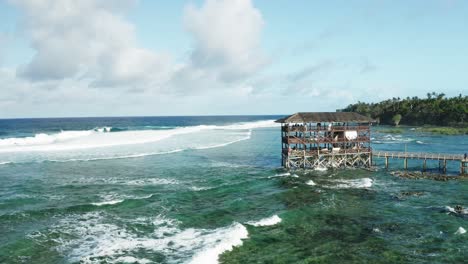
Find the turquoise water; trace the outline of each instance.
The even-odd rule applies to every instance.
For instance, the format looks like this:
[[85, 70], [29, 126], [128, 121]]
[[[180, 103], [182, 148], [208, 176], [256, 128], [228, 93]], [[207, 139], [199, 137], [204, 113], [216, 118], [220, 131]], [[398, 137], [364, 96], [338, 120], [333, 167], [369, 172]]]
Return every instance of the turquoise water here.
[[[191, 117], [0, 120], [0, 263], [316, 263], [463, 263], [468, 255], [468, 233], [462, 234], [463, 229], [468, 229], [468, 215], [449, 212], [456, 205], [468, 206], [468, 185], [466, 180], [437, 181], [400, 179], [382, 169], [383, 162], [377, 159], [377, 171], [355, 170], [304, 171], [286, 172], [280, 168], [280, 132], [272, 116], [252, 117]], [[380, 133], [378, 127], [373, 129], [373, 148], [383, 150], [405, 150], [451, 153], [465, 153], [468, 145], [467, 136], [441, 136], [421, 133], [406, 127], [403, 134]], [[410, 161], [410, 168], [415, 170], [421, 166], [420, 162]], [[448, 169], [453, 173], [457, 172], [459, 164], [453, 163]], [[401, 167], [401, 161], [392, 161], [393, 169]], [[408, 195], [404, 192], [419, 192], [419, 195]], [[434, 170], [438, 163], [427, 163]]]

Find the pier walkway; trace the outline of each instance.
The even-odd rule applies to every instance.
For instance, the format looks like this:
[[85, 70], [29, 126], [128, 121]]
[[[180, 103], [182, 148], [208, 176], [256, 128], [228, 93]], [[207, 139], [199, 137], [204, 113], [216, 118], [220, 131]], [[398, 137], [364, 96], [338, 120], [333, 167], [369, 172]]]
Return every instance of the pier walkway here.
[[468, 172], [468, 159], [464, 159], [464, 155], [460, 154], [449, 154], [431, 153], [409, 152], [380, 151], [373, 151], [372, 156], [380, 158], [385, 158], [385, 167], [388, 168], [389, 163], [389, 159], [404, 159], [404, 168], [407, 169], [408, 165], [407, 159], [414, 159], [423, 160], [423, 170], [426, 171], [426, 160], [435, 160], [439, 161], [439, 165], [443, 170], [446, 174], [447, 166], [447, 161], [451, 161], [460, 162], [460, 174], [464, 174]]

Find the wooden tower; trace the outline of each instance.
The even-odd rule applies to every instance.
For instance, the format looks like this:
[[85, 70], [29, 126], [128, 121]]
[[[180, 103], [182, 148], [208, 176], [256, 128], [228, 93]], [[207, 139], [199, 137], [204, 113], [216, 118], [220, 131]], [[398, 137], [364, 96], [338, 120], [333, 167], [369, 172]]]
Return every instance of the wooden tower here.
[[297, 113], [275, 121], [281, 124], [282, 152], [282, 166], [289, 168], [300, 168], [313, 169], [320, 168], [361, 167], [370, 167], [372, 163], [372, 150], [370, 144], [371, 133], [370, 126], [373, 121], [372, 119], [356, 113], [348, 112], [311, 112], [307, 113]]

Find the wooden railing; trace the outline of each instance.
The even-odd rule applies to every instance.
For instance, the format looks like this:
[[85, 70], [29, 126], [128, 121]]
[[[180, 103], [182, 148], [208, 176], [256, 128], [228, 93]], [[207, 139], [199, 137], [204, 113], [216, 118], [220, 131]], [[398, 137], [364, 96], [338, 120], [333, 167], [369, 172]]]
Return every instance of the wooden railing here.
[[431, 153], [403, 152], [381, 151], [375, 151], [377, 152], [373, 152], [373, 156], [378, 157], [384, 157], [400, 159], [415, 159], [436, 160], [457, 160], [461, 161], [464, 160], [464, 156], [460, 154], [451, 154]]
[[370, 137], [368, 136], [360, 136], [355, 139], [349, 140], [345, 138], [338, 138], [336, 139], [328, 137], [322, 137], [314, 138], [300, 137], [290, 136], [288, 137], [283, 137], [283, 143], [292, 144], [304, 144], [325, 143], [332, 143], [363, 142], [370, 142]]
[[312, 150], [308, 150], [296, 149], [298, 150], [290, 149], [292, 150], [287, 149], [283, 149], [283, 154], [287, 154], [290, 156], [316, 156], [320, 154], [321, 155], [343, 155], [347, 154], [366, 153], [371, 153], [372, 149], [370, 148], [361, 148], [357, 149], [342, 149], [336, 150], [330, 149]]

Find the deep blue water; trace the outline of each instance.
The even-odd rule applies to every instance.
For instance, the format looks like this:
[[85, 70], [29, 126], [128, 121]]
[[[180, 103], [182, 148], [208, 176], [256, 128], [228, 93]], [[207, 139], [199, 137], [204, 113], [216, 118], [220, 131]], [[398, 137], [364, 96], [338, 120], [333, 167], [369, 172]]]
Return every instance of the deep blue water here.
[[[376, 160], [376, 170], [284, 171], [280, 166], [280, 130], [274, 122], [280, 116], [213, 116], [209, 117], [135, 117], [24, 119], [0, 120], [0, 263], [217, 263], [417, 263], [461, 263], [468, 257], [467, 234], [461, 231], [468, 228], [467, 215], [449, 212], [457, 205], [468, 206], [467, 180], [434, 181], [426, 179], [414, 180], [398, 178], [383, 169], [383, 160]], [[374, 150], [455, 153], [467, 152], [468, 136], [444, 136], [422, 133], [412, 128], [404, 128], [403, 134], [387, 134], [384, 127], [373, 127], [372, 132]], [[410, 161], [410, 170], [418, 170], [421, 165], [419, 161]], [[450, 173], [457, 174], [459, 164], [450, 163]], [[402, 168], [402, 161], [391, 161], [392, 169]], [[438, 164], [428, 163], [435, 173]]]

